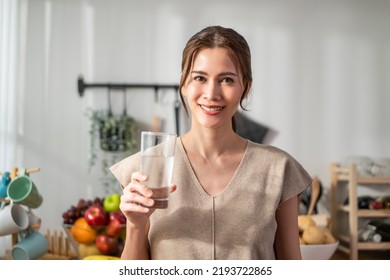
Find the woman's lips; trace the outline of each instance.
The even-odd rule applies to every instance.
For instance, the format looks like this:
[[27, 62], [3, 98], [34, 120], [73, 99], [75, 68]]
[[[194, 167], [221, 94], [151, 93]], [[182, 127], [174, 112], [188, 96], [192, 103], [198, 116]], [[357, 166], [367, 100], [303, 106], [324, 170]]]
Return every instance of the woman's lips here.
[[207, 113], [214, 113], [214, 114], [219, 112], [225, 107], [221, 106], [211, 106], [199, 105], [202, 109], [203, 110]]

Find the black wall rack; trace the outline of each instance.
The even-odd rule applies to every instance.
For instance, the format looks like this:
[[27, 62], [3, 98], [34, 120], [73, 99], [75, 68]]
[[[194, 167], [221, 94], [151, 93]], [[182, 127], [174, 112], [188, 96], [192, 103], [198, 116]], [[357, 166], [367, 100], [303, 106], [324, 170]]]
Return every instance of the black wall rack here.
[[134, 88], [150, 88], [154, 89], [155, 95], [157, 95], [159, 89], [173, 89], [177, 92], [179, 88], [179, 85], [175, 84], [142, 84], [112, 83], [85, 83], [82, 75], [80, 75], [77, 82], [78, 88], [78, 92], [80, 97], [83, 97], [84, 95], [85, 90], [89, 88], [101, 88], [116, 89], [121, 90], [119, 89]]
[[[176, 93], [177, 93], [179, 89], [179, 85], [175, 84], [139, 84], [117, 83], [85, 83], [84, 80], [83, 75], [79, 75], [77, 83], [79, 96], [83, 97], [86, 89], [91, 88], [106, 88], [110, 90], [115, 89], [120, 90], [124, 90], [128, 88], [139, 88], [146, 89], [150, 88], [154, 89], [155, 96], [155, 100], [158, 101], [158, 93], [159, 89], [174, 89]], [[176, 99], [174, 106], [175, 112], [176, 131], [179, 135], [179, 110], [181, 105], [177, 94]]]

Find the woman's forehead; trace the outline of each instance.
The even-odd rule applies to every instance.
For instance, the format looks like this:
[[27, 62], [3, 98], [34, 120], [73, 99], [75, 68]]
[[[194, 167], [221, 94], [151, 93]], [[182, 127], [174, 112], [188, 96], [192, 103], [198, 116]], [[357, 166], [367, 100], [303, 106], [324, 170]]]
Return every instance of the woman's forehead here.
[[192, 71], [194, 70], [198, 71], [207, 69], [212, 70], [221, 71], [226, 72], [224, 71], [234, 72], [238, 75], [239, 69], [237, 63], [235, 63], [235, 59], [233, 58], [231, 53], [228, 49], [224, 48], [203, 48], [196, 53], [194, 57], [191, 69]]

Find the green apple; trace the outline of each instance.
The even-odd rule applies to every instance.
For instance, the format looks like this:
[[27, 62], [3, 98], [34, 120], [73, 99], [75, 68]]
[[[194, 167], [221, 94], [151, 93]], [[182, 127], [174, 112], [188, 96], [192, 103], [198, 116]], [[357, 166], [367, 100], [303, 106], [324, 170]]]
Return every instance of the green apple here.
[[117, 193], [113, 193], [104, 198], [103, 205], [105, 211], [109, 213], [115, 211], [119, 210], [120, 200], [120, 195]]

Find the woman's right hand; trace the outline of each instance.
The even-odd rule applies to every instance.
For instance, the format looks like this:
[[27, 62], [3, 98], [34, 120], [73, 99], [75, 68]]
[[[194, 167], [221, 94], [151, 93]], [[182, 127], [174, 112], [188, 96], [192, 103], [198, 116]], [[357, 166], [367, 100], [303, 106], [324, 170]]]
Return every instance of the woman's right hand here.
[[153, 213], [155, 209], [147, 207], [152, 207], [155, 201], [151, 198], [152, 194], [152, 190], [150, 188], [143, 184], [147, 180], [147, 176], [143, 172], [138, 171], [133, 173], [131, 179], [130, 183], [123, 189], [123, 193], [121, 197], [120, 209], [126, 217], [128, 224], [136, 228], [143, 227], [146, 225], [151, 214]]

